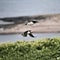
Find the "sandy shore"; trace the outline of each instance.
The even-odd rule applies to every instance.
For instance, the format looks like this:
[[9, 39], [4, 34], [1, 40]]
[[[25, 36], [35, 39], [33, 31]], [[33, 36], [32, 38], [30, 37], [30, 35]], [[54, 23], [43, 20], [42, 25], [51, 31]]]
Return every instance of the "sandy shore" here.
[[60, 32], [60, 15], [59, 14], [57, 15], [53, 15], [50, 17], [46, 16], [48, 17], [45, 19], [38, 20], [38, 23], [31, 25], [25, 25], [24, 23], [22, 24], [18, 24], [13, 27], [4, 29], [3, 27], [1, 28], [0, 29], [0, 34], [8, 34], [17, 33], [21, 33], [27, 30], [30, 30], [35, 33], [41, 33], [45, 32], [43, 33], [50, 32], [48, 33], [53, 32]]

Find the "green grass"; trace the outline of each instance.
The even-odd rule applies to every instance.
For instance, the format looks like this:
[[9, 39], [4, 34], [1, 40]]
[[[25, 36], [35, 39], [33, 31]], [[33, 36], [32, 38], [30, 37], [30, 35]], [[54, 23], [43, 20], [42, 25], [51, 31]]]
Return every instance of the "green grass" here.
[[51, 39], [44, 39], [32, 41], [25, 42], [23, 41], [18, 41], [14, 43], [6, 43], [0, 44], [0, 60], [60, 60], [60, 38], [55, 38]]

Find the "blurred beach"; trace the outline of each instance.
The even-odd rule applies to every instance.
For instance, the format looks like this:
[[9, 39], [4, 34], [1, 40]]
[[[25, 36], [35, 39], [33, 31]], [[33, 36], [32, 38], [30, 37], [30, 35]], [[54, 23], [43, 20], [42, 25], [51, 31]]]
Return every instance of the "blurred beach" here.
[[[0, 17], [0, 21], [4, 21], [4, 23], [6, 23], [7, 21], [8, 24], [0, 24], [0, 34], [16, 34], [14, 33], [18, 34], [16, 33], [21, 33], [27, 30], [30, 30], [34, 33], [46, 33], [55, 32], [59, 33], [60, 31], [60, 14], [51, 14], [49, 15], [41, 15], [29, 16], [15, 17], [1, 18]], [[33, 21], [34, 20], [38, 21], [38, 23], [30, 25], [25, 25], [26, 22], [30, 22]], [[17, 22], [16, 23], [16, 21], [17, 21]]]

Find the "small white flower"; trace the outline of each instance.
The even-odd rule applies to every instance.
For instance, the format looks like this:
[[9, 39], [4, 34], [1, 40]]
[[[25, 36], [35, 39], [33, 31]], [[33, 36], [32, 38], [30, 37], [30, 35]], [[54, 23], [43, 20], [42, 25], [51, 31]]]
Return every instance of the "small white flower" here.
[[57, 60], [60, 59], [60, 57], [57, 57]]

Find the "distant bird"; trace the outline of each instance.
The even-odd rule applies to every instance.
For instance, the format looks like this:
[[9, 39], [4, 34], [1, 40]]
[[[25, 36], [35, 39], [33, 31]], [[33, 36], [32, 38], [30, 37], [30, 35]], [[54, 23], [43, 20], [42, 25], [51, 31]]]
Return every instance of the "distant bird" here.
[[29, 30], [25, 31], [22, 35], [25, 37], [27, 37], [28, 34], [30, 37], [34, 37], [34, 36], [31, 31], [32, 30]]
[[33, 21], [27, 23], [24, 25], [32, 25], [38, 22], [38, 21], [33, 20]]

